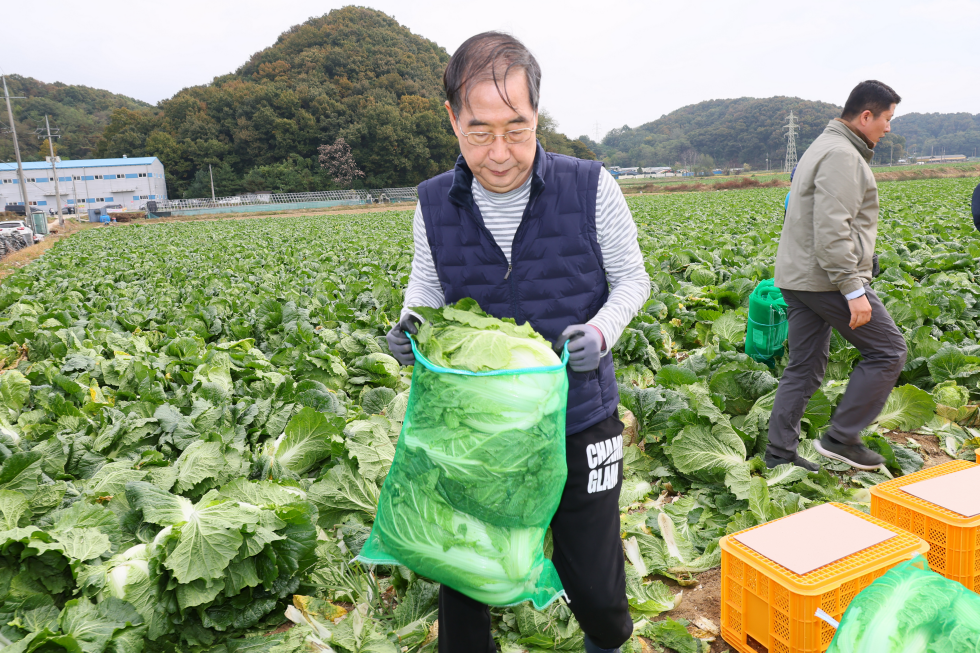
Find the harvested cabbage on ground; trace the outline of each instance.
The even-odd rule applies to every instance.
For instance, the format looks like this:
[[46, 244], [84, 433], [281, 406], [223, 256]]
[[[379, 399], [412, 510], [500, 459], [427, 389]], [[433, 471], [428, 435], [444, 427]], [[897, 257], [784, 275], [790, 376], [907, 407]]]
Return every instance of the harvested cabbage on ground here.
[[827, 653], [974, 653], [980, 649], [980, 597], [960, 584], [929, 570], [928, 563], [921, 556], [893, 568], [863, 591], [850, 603]]
[[[409, 402], [393, 465], [382, 489], [375, 526], [359, 558], [368, 562], [400, 563], [489, 605], [509, 605], [529, 600], [542, 609], [562, 593], [554, 565], [542, 555], [545, 532], [558, 504], [567, 474], [564, 445], [567, 384], [566, 371], [548, 343], [528, 326], [487, 316], [473, 300], [464, 300], [451, 307], [418, 310], [427, 319], [418, 332], [418, 349], [429, 361], [419, 359], [413, 373]], [[457, 374], [453, 370], [481, 373], [514, 370], [510, 373], [485, 375]]]

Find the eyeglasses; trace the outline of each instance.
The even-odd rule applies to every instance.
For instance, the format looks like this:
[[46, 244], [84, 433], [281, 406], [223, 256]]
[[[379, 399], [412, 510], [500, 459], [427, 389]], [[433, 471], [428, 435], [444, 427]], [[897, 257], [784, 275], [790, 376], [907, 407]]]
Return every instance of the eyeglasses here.
[[532, 127], [508, 131], [501, 134], [496, 134], [488, 132], [459, 132], [466, 137], [468, 144], [475, 146], [488, 146], [492, 144], [497, 137], [502, 138], [505, 143], [510, 144], [518, 144], [523, 143], [529, 140], [535, 131], [537, 127]]

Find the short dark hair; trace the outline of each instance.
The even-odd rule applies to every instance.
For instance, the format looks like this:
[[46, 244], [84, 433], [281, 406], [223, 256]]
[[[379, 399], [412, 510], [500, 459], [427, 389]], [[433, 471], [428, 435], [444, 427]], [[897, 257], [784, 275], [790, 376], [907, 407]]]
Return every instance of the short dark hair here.
[[453, 112], [458, 116], [463, 106], [468, 104], [469, 91], [476, 85], [485, 81], [493, 81], [501, 97], [509, 107], [516, 110], [506, 93], [506, 80], [512, 69], [522, 70], [525, 74], [530, 102], [536, 112], [538, 107], [541, 73], [540, 66], [532, 54], [518, 39], [504, 33], [489, 31], [470, 37], [452, 55], [443, 77], [445, 92]]
[[901, 97], [889, 86], [877, 80], [868, 80], [860, 83], [852, 90], [844, 106], [841, 116], [843, 120], [850, 120], [868, 110], [876, 117], [890, 108], [892, 104], [897, 104], [901, 102]]

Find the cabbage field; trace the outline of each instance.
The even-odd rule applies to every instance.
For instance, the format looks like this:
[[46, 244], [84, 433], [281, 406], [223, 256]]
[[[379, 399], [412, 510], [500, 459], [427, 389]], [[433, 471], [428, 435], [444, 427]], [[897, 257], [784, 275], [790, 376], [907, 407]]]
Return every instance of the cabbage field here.
[[[434, 650], [437, 586], [401, 567], [368, 569], [352, 561], [367, 538], [404, 415], [410, 376], [388, 355], [383, 336], [399, 313], [411, 263], [411, 211], [353, 215], [277, 218], [97, 228], [67, 239], [0, 284], [0, 639], [9, 651], [135, 652], [154, 651], [395, 653]], [[787, 466], [767, 471], [761, 460], [773, 396], [784, 360], [771, 369], [742, 354], [748, 295], [760, 280], [771, 277], [785, 190], [771, 189], [630, 198], [653, 287], [651, 298], [614, 349], [624, 408], [630, 410], [621, 505], [630, 604], [644, 645], [698, 653], [707, 647], [670, 615], [682, 590], [720, 562], [720, 536], [831, 499], [866, 508], [868, 485], [921, 468], [920, 444], [897, 431], [926, 434], [951, 457], [973, 457], [980, 395], [980, 239], [967, 214], [974, 179], [884, 183], [878, 247], [883, 273], [873, 284], [906, 336], [910, 353], [901, 381], [865, 440], [888, 460], [882, 473], [852, 473], [830, 462], [818, 476]], [[583, 633], [560, 601], [542, 613], [525, 606], [493, 610], [495, 634], [503, 651], [581, 650]], [[817, 461], [811, 442], [826, 426], [859, 354], [835, 336], [827, 379], [807, 408], [801, 453]], [[642, 650], [637, 636], [623, 650]]]

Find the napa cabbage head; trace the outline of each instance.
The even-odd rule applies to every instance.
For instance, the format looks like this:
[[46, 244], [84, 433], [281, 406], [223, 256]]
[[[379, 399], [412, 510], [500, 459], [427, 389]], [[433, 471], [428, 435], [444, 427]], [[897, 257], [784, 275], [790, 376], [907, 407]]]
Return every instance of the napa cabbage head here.
[[500, 319], [486, 315], [473, 299], [464, 299], [456, 304], [437, 309], [422, 307], [412, 308], [426, 320], [416, 337], [417, 345], [425, 357], [435, 364], [444, 367], [479, 372], [508, 369], [520, 369], [555, 366], [562, 364], [548, 341], [534, 331], [528, 323], [519, 325], [511, 318]]
[[924, 558], [919, 557], [894, 567], [855, 597], [844, 614], [828, 653], [922, 653], [975, 651], [980, 643], [980, 597], [957, 583], [929, 570]]
[[954, 408], [959, 408], [965, 405], [969, 402], [969, 389], [959, 386], [954, 380], [948, 380], [937, 385], [932, 392], [932, 396], [936, 403]]
[[107, 590], [110, 595], [127, 601], [127, 596], [133, 591], [131, 589], [147, 582], [150, 575], [148, 545], [140, 544], [129, 549], [115, 558], [107, 575]]

